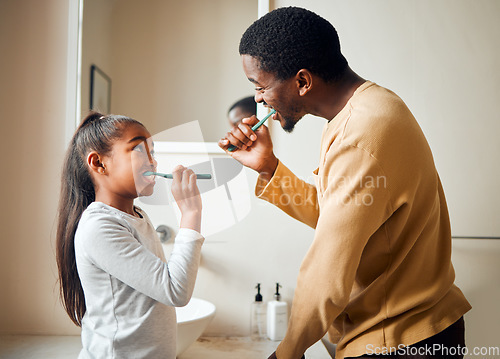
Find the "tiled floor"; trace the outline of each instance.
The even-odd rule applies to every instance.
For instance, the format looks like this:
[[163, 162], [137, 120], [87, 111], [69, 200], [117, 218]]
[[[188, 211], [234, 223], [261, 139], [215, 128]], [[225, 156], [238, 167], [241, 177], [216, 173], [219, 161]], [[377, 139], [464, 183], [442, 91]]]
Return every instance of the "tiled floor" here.
[[[76, 359], [81, 347], [80, 336], [0, 336], [0, 359]], [[202, 337], [185, 351], [178, 359], [266, 359], [275, 349], [279, 342], [263, 341], [254, 342], [247, 338], [239, 338], [231, 337], [227, 338], [217, 337]], [[309, 348], [306, 354], [307, 359], [322, 359], [331, 358], [321, 342], [319, 342]]]

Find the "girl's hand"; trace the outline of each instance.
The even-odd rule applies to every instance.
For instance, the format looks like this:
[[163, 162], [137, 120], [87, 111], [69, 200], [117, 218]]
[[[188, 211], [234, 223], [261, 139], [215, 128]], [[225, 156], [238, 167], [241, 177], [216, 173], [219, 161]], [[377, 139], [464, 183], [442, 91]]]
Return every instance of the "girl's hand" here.
[[201, 221], [202, 203], [200, 193], [196, 183], [196, 175], [192, 170], [180, 165], [173, 170], [173, 180], [171, 190], [175, 200], [181, 212], [181, 216], [180, 227], [192, 229], [200, 233], [201, 225]]

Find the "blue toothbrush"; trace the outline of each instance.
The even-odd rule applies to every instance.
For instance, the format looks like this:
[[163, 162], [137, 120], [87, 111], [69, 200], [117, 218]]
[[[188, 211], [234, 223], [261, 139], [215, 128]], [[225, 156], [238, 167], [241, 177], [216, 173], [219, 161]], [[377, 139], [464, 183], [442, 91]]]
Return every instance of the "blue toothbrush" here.
[[[173, 179], [173, 175], [171, 174], [167, 174], [149, 171], [147, 171], [142, 174], [145, 176], [149, 176], [154, 175], [162, 177], [169, 179]], [[210, 179], [212, 178], [211, 174], [196, 174], [196, 178], [199, 179]]]

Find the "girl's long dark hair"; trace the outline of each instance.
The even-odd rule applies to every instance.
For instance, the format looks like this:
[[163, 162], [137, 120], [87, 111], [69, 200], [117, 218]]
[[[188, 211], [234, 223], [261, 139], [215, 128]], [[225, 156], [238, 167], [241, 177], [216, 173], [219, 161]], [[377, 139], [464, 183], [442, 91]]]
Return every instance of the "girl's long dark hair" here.
[[86, 311], [85, 299], [80, 279], [77, 272], [74, 243], [74, 238], [78, 223], [84, 210], [95, 200], [95, 190], [86, 161], [86, 157], [90, 151], [95, 151], [102, 155], [108, 155], [112, 148], [113, 141], [121, 136], [121, 130], [124, 124], [129, 123], [143, 124], [128, 117], [113, 115], [104, 115], [92, 111], [82, 122], [79, 126], [70, 142], [63, 164], [61, 189], [58, 212], [56, 239], [56, 258], [58, 267], [60, 291], [62, 304], [70, 318], [77, 326], [81, 326], [81, 321]]

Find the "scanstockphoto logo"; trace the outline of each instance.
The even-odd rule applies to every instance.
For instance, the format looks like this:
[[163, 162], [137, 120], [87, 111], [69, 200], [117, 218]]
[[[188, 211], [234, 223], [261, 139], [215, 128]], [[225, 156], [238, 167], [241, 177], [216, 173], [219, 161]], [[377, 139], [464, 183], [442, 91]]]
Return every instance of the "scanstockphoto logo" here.
[[422, 346], [405, 346], [401, 344], [396, 347], [378, 347], [371, 344], [366, 346], [367, 354], [372, 355], [387, 355], [390, 353], [396, 354], [402, 356], [420, 356], [440, 358], [462, 356], [466, 358], [497, 358], [500, 354], [500, 347], [496, 346], [480, 347], [476, 347], [470, 348], [466, 346], [444, 346], [446, 345], [436, 343]]
[[[157, 163], [157, 172], [170, 174], [177, 165], [182, 165], [191, 169], [198, 174], [210, 174], [212, 179], [198, 179], [197, 183], [202, 199], [202, 234], [206, 237], [222, 231], [243, 220], [251, 210], [251, 195], [249, 185], [245, 171], [240, 163], [230, 157], [214, 143], [205, 143], [202, 134], [198, 121], [192, 121], [164, 131], [153, 136], [155, 157]], [[175, 227], [180, 220], [181, 214], [171, 193], [172, 180], [166, 179], [156, 176], [156, 182], [152, 196], [138, 197], [137, 205], [144, 209], [155, 225], [165, 224]]]

